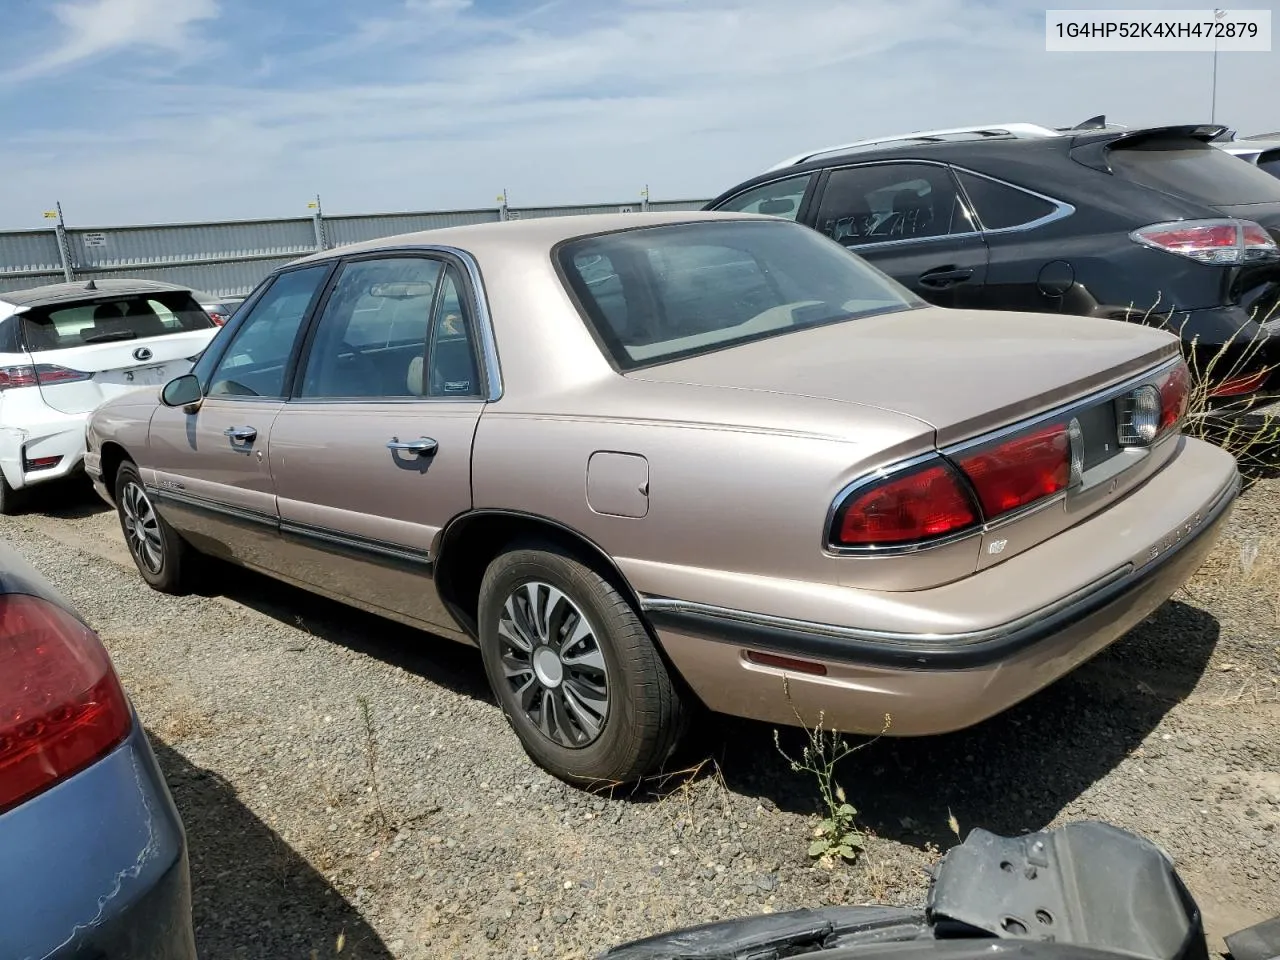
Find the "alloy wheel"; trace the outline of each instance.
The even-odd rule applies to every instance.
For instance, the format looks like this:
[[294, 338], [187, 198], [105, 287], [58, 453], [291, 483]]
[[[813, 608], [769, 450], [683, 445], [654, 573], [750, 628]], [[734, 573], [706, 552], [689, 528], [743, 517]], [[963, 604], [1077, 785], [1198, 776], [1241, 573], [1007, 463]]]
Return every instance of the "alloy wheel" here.
[[122, 518], [128, 546], [136, 561], [152, 574], [158, 574], [163, 566], [164, 548], [159, 526], [159, 519], [143, 488], [137, 483], [132, 481], [125, 484], [121, 497]]
[[595, 741], [603, 731], [609, 712], [608, 671], [596, 630], [579, 606], [558, 588], [541, 581], [528, 581], [517, 586], [505, 600], [498, 625], [501, 664], [506, 680], [520, 710], [545, 737], [562, 747], [581, 748]]

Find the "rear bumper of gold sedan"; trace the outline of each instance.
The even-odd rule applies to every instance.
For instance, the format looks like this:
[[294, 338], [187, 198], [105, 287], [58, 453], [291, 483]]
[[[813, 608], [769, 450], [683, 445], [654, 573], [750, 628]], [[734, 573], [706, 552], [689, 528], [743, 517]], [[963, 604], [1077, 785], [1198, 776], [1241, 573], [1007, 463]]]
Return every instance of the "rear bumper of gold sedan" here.
[[[889, 735], [908, 736], [939, 734], [971, 726], [1012, 706], [1079, 666], [1149, 616], [1195, 572], [1217, 541], [1241, 486], [1234, 460], [1216, 447], [1187, 438], [1180, 453], [1167, 467], [1123, 501], [1038, 546], [962, 581], [977, 595], [1033, 600], [1033, 605], [1012, 618], [959, 631], [896, 632], [845, 622], [815, 621], [650, 594], [642, 595], [643, 609], [675, 667], [708, 707], [719, 712], [785, 725], [815, 724], [820, 713], [827, 727], [853, 733], [879, 733], [890, 716]], [[894, 603], [915, 605], [913, 621], [949, 625], [964, 621], [965, 592], [954, 583], [945, 588], [896, 594]], [[1097, 559], [1101, 575], [1063, 595], [1060, 571], [1078, 567], [1082, 549]]]

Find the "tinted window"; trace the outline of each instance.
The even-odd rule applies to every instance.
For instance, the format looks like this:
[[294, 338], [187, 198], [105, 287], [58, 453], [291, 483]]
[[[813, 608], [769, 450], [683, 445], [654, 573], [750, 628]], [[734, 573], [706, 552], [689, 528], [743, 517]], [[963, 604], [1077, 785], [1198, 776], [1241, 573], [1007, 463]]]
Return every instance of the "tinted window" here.
[[734, 196], [716, 208], [723, 211], [757, 213], [777, 216], [793, 220], [797, 217], [802, 199], [812, 174], [790, 178], [761, 185]]
[[193, 298], [185, 293], [166, 293], [32, 310], [22, 315], [23, 336], [29, 350], [37, 352], [208, 329], [213, 326], [212, 320]]
[[974, 228], [958, 198], [951, 176], [945, 168], [926, 164], [884, 164], [833, 170], [823, 191], [817, 217], [817, 227], [824, 234], [847, 246], [924, 238], [971, 232]]
[[957, 171], [957, 176], [974, 209], [983, 228], [993, 230], [1025, 225], [1052, 214], [1058, 208], [1055, 204], [1016, 188], [979, 176]]
[[1200, 141], [1188, 139], [1162, 139], [1135, 142], [1111, 149], [1107, 156], [1113, 172], [1121, 178], [1205, 204], [1222, 205], [1280, 202], [1280, 181], [1263, 170]]
[[306, 398], [393, 397], [415, 396], [410, 379], [415, 362], [419, 371], [426, 346], [426, 336], [441, 267], [440, 262], [415, 256], [352, 262], [343, 266], [318, 323], [308, 355], [299, 396]]
[[1257, 166], [1266, 173], [1274, 177], [1280, 177], [1280, 150], [1269, 150], [1260, 155], [1257, 162]]
[[919, 300], [884, 274], [805, 227], [776, 220], [690, 223], [626, 231], [568, 242], [558, 249], [557, 258], [589, 322], [616, 364], [625, 369], [803, 329], [921, 305]]
[[450, 266], [446, 272], [432, 321], [428, 358], [429, 377], [424, 385], [420, 377], [412, 378], [415, 393], [436, 397], [466, 397], [479, 395], [480, 379], [471, 333], [472, 325], [462, 297], [463, 286], [455, 268]]
[[283, 397], [286, 372], [300, 326], [329, 270], [329, 264], [318, 265], [286, 272], [278, 276], [233, 332], [231, 342], [209, 378], [207, 393], [211, 396], [253, 396], [274, 398]]

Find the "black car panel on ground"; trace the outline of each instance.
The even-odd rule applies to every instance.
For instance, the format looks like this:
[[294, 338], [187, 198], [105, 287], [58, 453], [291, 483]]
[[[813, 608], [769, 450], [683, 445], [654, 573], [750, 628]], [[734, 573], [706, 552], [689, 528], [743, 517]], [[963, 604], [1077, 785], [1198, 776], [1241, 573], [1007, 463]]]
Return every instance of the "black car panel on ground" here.
[[1157, 323], [1180, 333], [1200, 371], [1213, 364], [1219, 398], [1235, 400], [1265, 395], [1280, 382], [1264, 373], [1280, 358], [1280, 342], [1266, 322], [1280, 317], [1280, 181], [1208, 144], [1217, 127], [1168, 127], [1142, 130], [1105, 129], [1025, 135], [984, 131], [967, 138], [907, 138], [828, 152], [815, 159], [778, 167], [720, 195], [706, 209], [757, 212], [797, 219], [850, 248], [929, 301], [939, 305], [1100, 316]]

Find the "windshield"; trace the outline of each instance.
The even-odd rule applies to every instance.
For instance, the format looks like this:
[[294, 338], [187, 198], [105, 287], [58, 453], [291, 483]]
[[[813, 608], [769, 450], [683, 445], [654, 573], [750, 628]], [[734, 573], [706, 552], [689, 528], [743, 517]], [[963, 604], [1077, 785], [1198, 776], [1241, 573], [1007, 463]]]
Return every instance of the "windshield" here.
[[26, 348], [32, 353], [207, 329], [214, 325], [209, 316], [189, 294], [182, 292], [165, 292], [141, 296], [123, 297], [34, 309], [22, 315], [22, 330]]
[[630, 369], [802, 329], [922, 306], [923, 302], [863, 260], [807, 227], [784, 221], [733, 220], [689, 223], [629, 230], [571, 241], [557, 247], [555, 256], [594, 333], [620, 369]]
[[1195, 201], [1214, 206], [1280, 202], [1280, 181], [1257, 167], [1203, 142], [1191, 139], [1171, 139], [1159, 138], [1113, 147], [1107, 156], [1113, 172], [1121, 178]]

